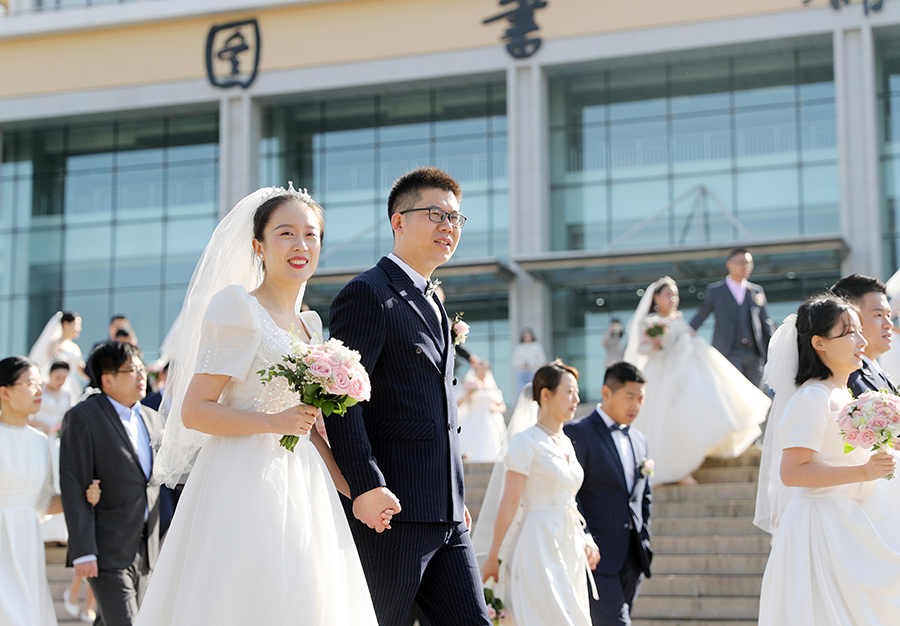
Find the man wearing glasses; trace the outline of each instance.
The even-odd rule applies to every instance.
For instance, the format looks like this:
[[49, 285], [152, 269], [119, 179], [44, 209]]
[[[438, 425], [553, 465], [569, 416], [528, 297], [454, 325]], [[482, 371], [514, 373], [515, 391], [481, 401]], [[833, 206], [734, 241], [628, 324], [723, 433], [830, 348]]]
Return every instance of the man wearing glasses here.
[[[91, 384], [103, 392], [88, 398], [68, 411], [62, 424], [60, 448], [60, 482], [69, 535], [67, 565], [74, 566], [76, 575], [87, 577], [98, 603], [101, 622], [106, 626], [130, 626], [135, 618], [158, 553], [159, 513], [158, 504], [159, 484], [152, 480], [153, 451], [150, 445], [163, 426], [159, 413], [139, 403], [146, 393], [146, 372], [139, 349], [127, 343], [114, 341], [101, 344], [91, 352], [88, 363], [93, 377]], [[84, 485], [88, 485], [99, 478], [103, 495], [99, 504], [93, 508], [84, 500]]]
[[[461, 189], [455, 180], [438, 168], [428, 167], [409, 172], [394, 183], [388, 201], [388, 215], [394, 237], [393, 251], [371, 269], [351, 280], [333, 301], [330, 311], [330, 334], [359, 352], [372, 381], [371, 400], [349, 408], [346, 415], [324, 418], [335, 460], [350, 486], [353, 507], [348, 517], [366, 577], [380, 626], [405, 625], [414, 601], [432, 626], [489, 626], [477, 563], [467, 529], [471, 522], [465, 502], [453, 373], [454, 357], [448, 316], [434, 290], [431, 274], [454, 255], [466, 219], [460, 212]], [[380, 515], [390, 508], [395, 515], [386, 529]]]

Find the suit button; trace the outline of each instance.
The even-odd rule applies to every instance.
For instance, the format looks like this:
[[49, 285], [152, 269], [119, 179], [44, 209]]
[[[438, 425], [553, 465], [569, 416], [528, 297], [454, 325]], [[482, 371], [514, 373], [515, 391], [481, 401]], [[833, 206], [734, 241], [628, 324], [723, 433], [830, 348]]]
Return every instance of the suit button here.
[[420, 354], [423, 352], [421, 347], [417, 346], [415, 350], [416, 354]]
[[627, 523], [623, 525], [624, 530], [625, 529], [629, 529], [630, 528], [630, 524]]
[[458, 426], [457, 431], [458, 434], [461, 433], [461, 427], [459, 427]]
[[452, 427], [451, 423], [449, 423], [447, 424], [448, 430], [448, 432], [452, 432]]

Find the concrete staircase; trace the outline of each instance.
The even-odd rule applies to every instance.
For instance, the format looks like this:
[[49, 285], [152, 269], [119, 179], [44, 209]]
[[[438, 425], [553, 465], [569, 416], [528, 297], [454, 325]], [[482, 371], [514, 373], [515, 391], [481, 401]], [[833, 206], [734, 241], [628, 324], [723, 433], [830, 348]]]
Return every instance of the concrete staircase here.
[[653, 520], [652, 524], [654, 552], [653, 577], [644, 583], [633, 611], [634, 626], [756, 626], [761, 582], [770, 547], [770, 536], [753, 526], [752, 521], [754, 511], [760, 452], [754, 447], [736, 460], [709, 459], [694, 475], [700, 484], [695, 486], [663, 485], [654, 488]]

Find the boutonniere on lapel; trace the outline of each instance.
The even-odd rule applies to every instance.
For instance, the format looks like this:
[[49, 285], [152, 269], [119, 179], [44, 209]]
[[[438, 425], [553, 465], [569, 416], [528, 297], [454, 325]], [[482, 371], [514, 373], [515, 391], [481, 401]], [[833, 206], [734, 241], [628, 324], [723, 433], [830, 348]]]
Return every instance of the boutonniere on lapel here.
[[758, 292], [754, 292], [752, 297], [754, 304], [758, 307], [763, 307], [766, 303], [765, 297], [762, 293]]
[[461, 319], [465, 312], [456, 312], [451, 328], [451, 334], [454, 346], [457, 346], [465, 342], [470, 330], [470, 326]]
[[655, 463], [653, 459], [649, 459], [644, 457], [641, 462], [639, 469], [641, 476], [645, 478], [654, 476]]

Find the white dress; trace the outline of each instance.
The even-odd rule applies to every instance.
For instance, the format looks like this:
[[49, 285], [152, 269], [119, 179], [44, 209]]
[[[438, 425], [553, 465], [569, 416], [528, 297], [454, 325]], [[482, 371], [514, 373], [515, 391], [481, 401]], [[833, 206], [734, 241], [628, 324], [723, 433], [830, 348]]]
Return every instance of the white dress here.
[[[763, 578], [759, 619], [760, 626], [782, 626], [788, 624], [813, 624], [817, 626], [887, 626], [900, 623], [900, 553], [893, 551], [882, 537], [883, 529], [875, 526], [863, 507], [864, 501], [878, 488], [871, 481], [824, 488], [794, 488], [781, 518]], [[846, 455], [837, 422], [841, 407], [851, 400], [849, 393], [836, 406], [831, 403], [828, 387], [819, 382], [806, 382], [788, 402], [778, 428], [782, 448], [801, 447], [815, 450], [812, 462], [836, 466], [864, 464], [871, 453], [859, 447]]]
[[758, 425], [765, 420], [771, 401], [766, 395], [750, 382], [723, 356], [704, 339], [695, 335], [680, 313], [669, 319], [661, 350], [655, 350], [645, 341], [640, 352], [647, 354], [646, 363], [641, 366], [646, 379], [645, 400], [637, 420], [640, 430], [645, 434], [655, 462], [654, 483], [661, 484], [681, 479], [701, 466], [706, 457], [735, 458], [748, 449], [761, 433]]
[[508, 469], [527, 476], [520, 503], [521, 519], [511, 538], [508, 563], [502, 563], [501, 584], [508, 575], [508, 581], [496, 591], [511, 614], [516, 626], [591, 626], [588, 593], [588, 572], [583, 521], [577, 509], [575, 497], [584, 479], [584, 473], [569, 439], [562, 437], [562, 447], [558, 447], [540, 427], [533, 426], [512, 437], [505, 460]]
[[57, 622], [46, 574], [45, 555], [38, 517], [46, 511], [54, 492], [52, 484], [49, 451], [45, 435], [31, 427], [17, 427], [0, 423], [0, 623], [4, 626], [55, 626]]
[[[210, 437], [200, 452], [181, 497], [135, 626], [194, 625], [199, 624], [289, 626], [312, 624], [326, 626], [376, 626], [376, 621], [365, 579], [339, 498], [326, 466], [307, 436], [301, 438], [292, 454], [278, 445], [279, 434], [263, 434], [246, 436]], [[290, 334], [276, 326], [264, 308], [241, 287], [230, 286], [213, 297], [203, 322], [198, 372], [232, 376], [219, 402], [239, 409], [276, 412], [300, 402], [281, 377], [263, 386], [257, 371], [279, 362], [289, 348]], [[302, 315], [307, 328], [321, 336], [321, 325], [315, 312]]]
[[503, 397], [492, 376], [489, 372], [484, 382], [469, 394], [467, 385], [479, 385], [477, 376], [467, 374], [460, 389], [461, 395], [465, 398], [458, 409], [458, 421], [461, 428], [459, 435], [460, 450], [467, 462], [480, 463], [495, 463], [500, 459], [502, 442], [506, 432], [506, 427], [503, 414], [494, 409], [495, 405], [503, 403]]
[[[50, 430], [47, 441], [51, 456], [53, 476], [53, 485], [56, 493], [60, 493], [59, 474], [59, 451], [60, 443], [58, 435], [61, 423], [66, 412], [71, 408], [73, 400], [69, 392], [63, 388], [55, 392], [45, 388], [42, 394], [41, 409], [32, 417], [47, 426]], [[46, 518], [41, 522], [42, 537], [45, 542], [55, 541], [64, 542], [68, 537], [64, 514], [60, 513]]]

